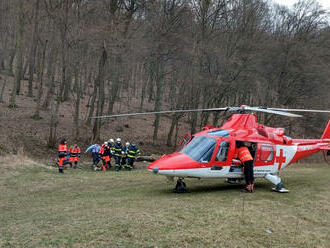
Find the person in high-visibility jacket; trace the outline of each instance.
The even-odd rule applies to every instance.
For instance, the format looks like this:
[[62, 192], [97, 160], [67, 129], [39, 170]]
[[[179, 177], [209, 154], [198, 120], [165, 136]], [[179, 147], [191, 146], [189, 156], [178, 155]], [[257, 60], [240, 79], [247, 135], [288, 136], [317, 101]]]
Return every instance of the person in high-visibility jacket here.
[[78, 163], [80, 157], [81, 151], [78, 145], [76, 144], [75, 144], [69, 148], [70, 158], [71, 166], [73, 163], [73, 168], [77, 169]]
[[117, 138], [115, 144], [114, 149], [115, 165], [116, 163], [115, 168], [116, 172], [117, 171], [121, 170], [121, 160], [123, 147], [122, 146], [121, 139], [119, 138]]
[[110, 148], [108, 144], [108, 142], [104, 142], [104, 143], [101, 147], [99, 151], [100, 156], [102, 161], [102, 170], [105, 171], [107, 170], [105, 169], [110, 169], [111, 165], [110, 161], [110, 157], [111, 153]]
[[64, 165], [69, 164], [72, 166], [72, 165], [69, 160], [69, 155], [67, 146], [67, 142], [65, 138], [63, 138], [60, 142], [59, 146], [58, 147], [58, 161], [59, 173], [64, 173], [63, 168]]
[[246, 183], [246, 187], [243, 192], [252, 193], [254, 190], [254, 171], [253, 158], [248, 148], [248, 147], [252, 146], [250, 142], [239, 142], [237, 145], [237, 157], [242, 163], [244, 167], [244, 172]]
[[125, 168], [126, 170], [130, 170], [130, 166], [127, 163], [127, 156], [128, 148], [130, 145], [129, 141], [128, 143], [127, 141], [124, 147], [123, 145], [122, 153], [121, 166]]
[[134, 167], [134, 163], [136, 156], [138, 156], [140, 154], [140, 150], [139, 149], [136, 145], [137, 144], [132, 143], [128, 148], [127, 153], [128, 161], [128, 165], [127, 165], [129, 170], [133, 169]]
[[111, 159], [114, 155], [115, 151], [115, 143], [113, 139], [112, 138], [108, 140], [108, 144], [110, 148], [111, 153], [111, 157], [110, 155]]

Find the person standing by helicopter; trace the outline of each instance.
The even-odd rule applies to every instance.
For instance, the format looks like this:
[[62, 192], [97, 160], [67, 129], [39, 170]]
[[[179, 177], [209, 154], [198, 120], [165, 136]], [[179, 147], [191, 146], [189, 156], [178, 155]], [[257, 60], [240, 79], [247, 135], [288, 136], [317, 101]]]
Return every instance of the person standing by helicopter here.
[[250, 152], [248, 147], [250, 147], [252, 143], [248, 142], [244, 141], [245, 142], [238, 142], [237, 145], [237, 156], [238, 158], [242, 163], [244, 167], [244, 174], [246, 182], [246, 188], [242, 191], [248, 193], [252, 193], [254, 190], [254, 173], [253, 158]]

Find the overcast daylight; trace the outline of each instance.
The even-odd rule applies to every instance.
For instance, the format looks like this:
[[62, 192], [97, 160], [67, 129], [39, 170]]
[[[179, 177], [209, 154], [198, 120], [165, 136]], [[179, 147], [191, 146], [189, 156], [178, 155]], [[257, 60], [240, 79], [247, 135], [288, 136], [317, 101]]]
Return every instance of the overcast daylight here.
[[[282, 5], [285, 5], [290, 7], [291, 6], [295, 3], [299, 1], [297, 0], [274, 0], [274, 2], [276, 2]], [[322, 7], [328, 10], [330, 10], [330, 0], [318, 0], [317, 2], [322, 5]]]
[[0, 247], [31, 248], [182, 248], [248, 247], [259, 248], [330, 248], [330, 14], [330, 0], [192, 0], [0, 0]]

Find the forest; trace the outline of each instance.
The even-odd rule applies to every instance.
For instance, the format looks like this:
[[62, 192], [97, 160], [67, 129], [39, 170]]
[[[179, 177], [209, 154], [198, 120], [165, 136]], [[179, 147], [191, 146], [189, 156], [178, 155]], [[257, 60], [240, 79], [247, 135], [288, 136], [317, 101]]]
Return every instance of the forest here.
[[[317, 109], [328, 109], [330, 102], [330, 39], [329, 14], [314, 0], [299, 1], [291, 9], [266, 0], [92, 0], [0, 0], [0, 93], [1, 109], [13, 115], [25, 105], [24, 101], [32, 101], [30, 118], [20, 119], [21, 128], [27, 122], [45, 122], [45, 144], [54, 148], [61, 136], [68, 135], [72, 140], [101, 141], [114, 122], [91, 117], [120, 113], [233, 106], [241, 105]], [[172, 146], [176, 143], [179, 125], [185, 122], [186, 131], [194, 133], [207, 124], [218, 125], [225, 117], [217, 111], [185, 114], [179, 113], [165, 116], [153, 115], [150, 127], [146, 127], [151, 142]], [[289, 135], [319, 137], [329, 116], [307, 114], [304, 118], [291, 120], [279, 117], [259, 115], [264, 124], [285, 127]], [[9, 116], [1, 114], [2, 129], [7, 125]], [[59, 127], [65, 118], [70, 130], [65, 132]], [[166, 129], [159, 127], [166, 121]], [[160, 136], [161, 131], [167, 134]]]

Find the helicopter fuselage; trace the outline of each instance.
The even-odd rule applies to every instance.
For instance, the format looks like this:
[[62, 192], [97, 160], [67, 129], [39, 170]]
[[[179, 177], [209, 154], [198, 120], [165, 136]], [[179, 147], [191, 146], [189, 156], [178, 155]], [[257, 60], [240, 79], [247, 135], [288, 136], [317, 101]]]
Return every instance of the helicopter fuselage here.
[[252, 114], [234, 114], [222, 127], [204, 130], [186, 139], [181, 150], [168, 155], [164, 155], [159, 159], [148, 166], [148, 170], [160, 175], [183, 178], [187, 177], [204, 178], [243, 178], [244, 176], [242, 167], [239, 160], [236, 159], [237, 154], [237, 142], [248, 141], [251, 145], [249, 149], [254, 159], [254, 177], [264, 177], [268, 174], [275, 174], [289, 165], [305, 157], [309, 156], [322, 150], [328, 150], [330, 139], [292, 139], [284, 135], [284, 129], [267, 127], [257, 123], [256, 115]]

